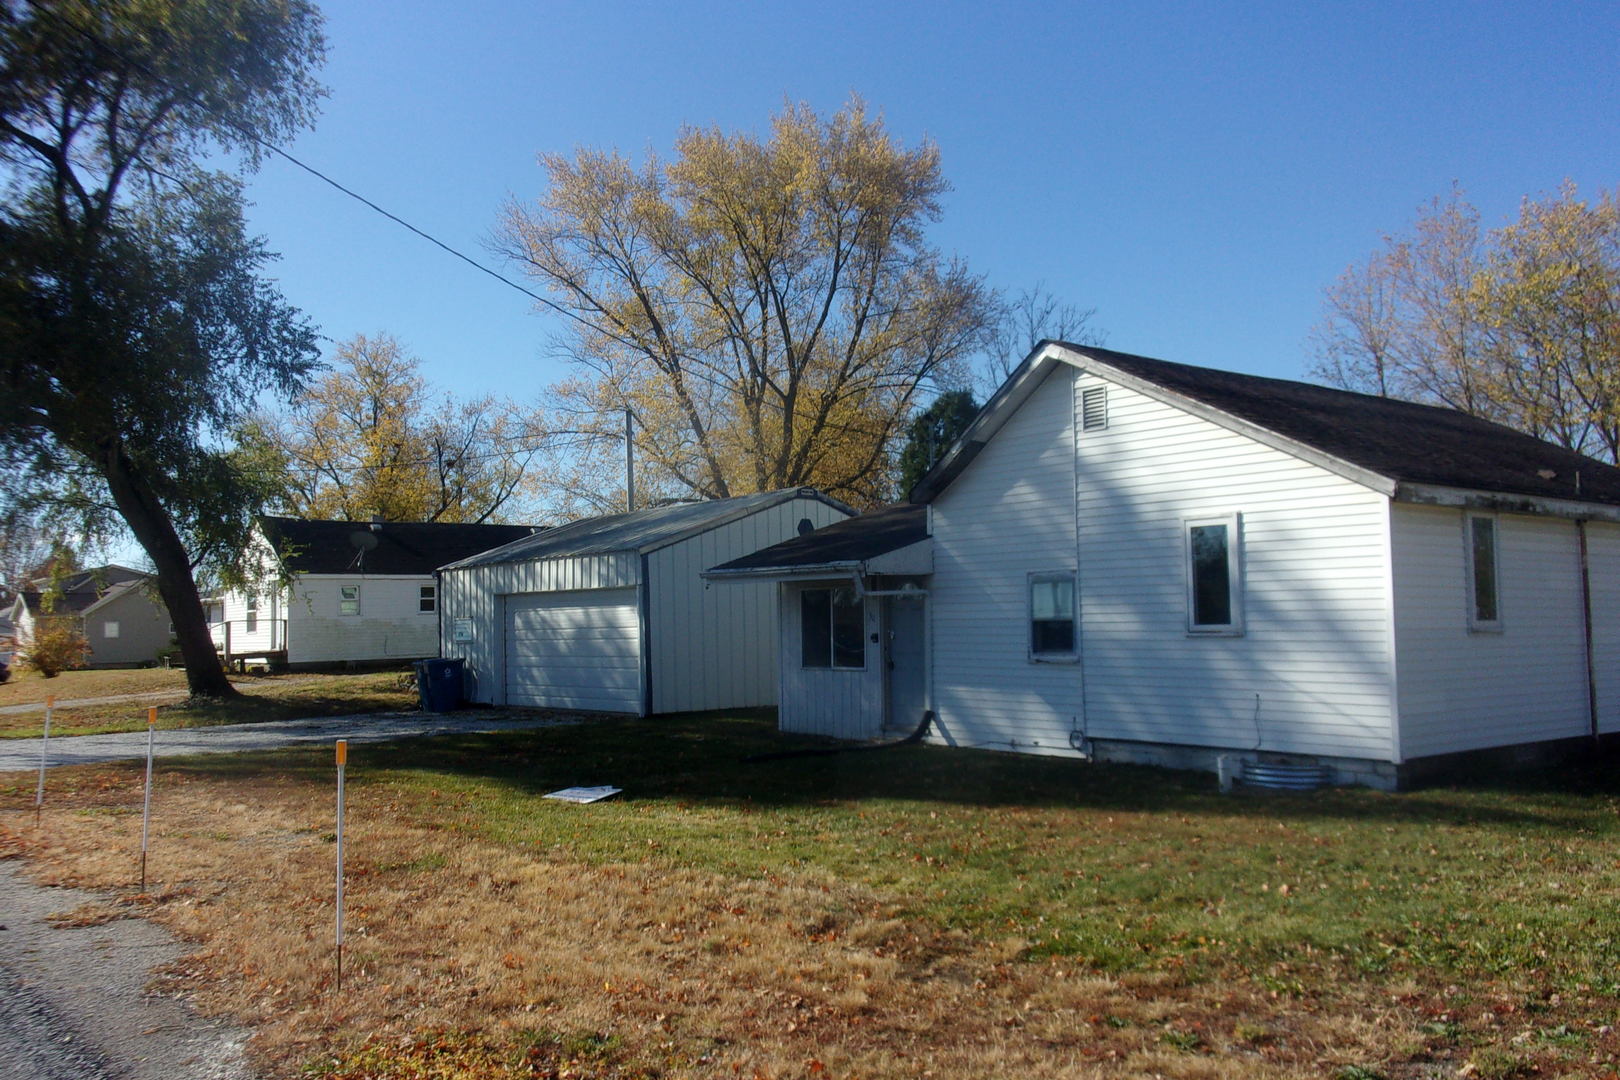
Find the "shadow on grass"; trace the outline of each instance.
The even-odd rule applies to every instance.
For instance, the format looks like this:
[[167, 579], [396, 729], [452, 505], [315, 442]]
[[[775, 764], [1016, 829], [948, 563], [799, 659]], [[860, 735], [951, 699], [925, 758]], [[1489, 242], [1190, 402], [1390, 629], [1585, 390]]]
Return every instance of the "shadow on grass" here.
[[[1095, 765], [1069, 759], [914, 745], [885, 750], [750, 763], [742, 759], [762, 752], [833, 745], [829, 740], [777, 733], [767, 713], [753, 712], [684, 715], [641, 720], [595, 720], [573, 726], [495, 734], [442, 736], [352, 747], [349, 777], [358, 784], [394, 773], [495, 782], [519, 796], [536, 797], [563, 787], [609, 784], [625, 789], [621, 802], [667, 802], [737, 808], [824, 807], [875, 800], [982, 808], [1055, 808], [1129, 812], [1181, 812], [1262, 819], [1344, 819], [1402, 824], [1505, 825], [1563, 833], [1593, 828], [1594, 815], [1612, 817], [1612, 797], [1620, 793], [1611, 762], [1591, 761], [1555, 772], [1478, 778], [1464, 785], [1393, 795], [1362, 789], [1332, 789], [1305, 794], [1244, 791], [1222, 796], [1208, 774], [1117, 764]], [[332, 767], [330, 748], [304, 749], [169, 761], [165, 768], [211, 776], [275, 774], [328, 783]]]

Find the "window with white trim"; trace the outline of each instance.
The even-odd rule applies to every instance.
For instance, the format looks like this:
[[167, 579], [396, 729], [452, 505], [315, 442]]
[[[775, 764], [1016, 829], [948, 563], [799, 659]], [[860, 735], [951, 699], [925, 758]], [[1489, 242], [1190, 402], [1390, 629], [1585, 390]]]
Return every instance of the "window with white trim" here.
[[1235, 635], [1243, 633], [1243, 602], [1241, 568], [1241, 539], [1239, 514], [1216, 517], [1189, 519], [1184, 522], [1188, 603], [1188, 628], [1190, 633]]
[[111, 639], [119, 638], [120, 634], [120, 623], [116, 620], [106, 620], [103, 625], [104, 638]]
[[254, 633], [258, 630], [259, 597], [255, 595], [249, 595], [246, 599], [245, 628], [246, 633]]
[[339, 612], [340, 616], [358, 616], [360, 612], [360, 599], [361, 593], [359, 585], [339, 586], [340, 595]]
[[1476, 631], [1500, 631], [1502, 627], [1499, 588], [1499, 555], [1497, 520], [1493, 516], [1468, 514], [1465, 518], [1469, 629]]
[[1032, 661], [1058, 661], [1073, 660], [1077, 655], [1076, 574], [1072, 571], [1033, 573], [1029, 575], [1029, 656]]
[[865, 641], [864, 604], [850, 585], [832, 588], [805, 589], [800, 594], [801, 622], [801, 666], [807, 668], [855, 670], [865, 668]]
[[420, 613], [430, 613], [436, 611], [436, 585], [425, 585], [419, 587], [419, 605], [418, 609]]

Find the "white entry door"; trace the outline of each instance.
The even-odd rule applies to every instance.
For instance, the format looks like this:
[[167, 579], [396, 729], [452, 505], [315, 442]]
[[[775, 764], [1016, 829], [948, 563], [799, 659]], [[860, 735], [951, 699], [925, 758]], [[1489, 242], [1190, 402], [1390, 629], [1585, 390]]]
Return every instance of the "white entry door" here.
[[642, 707], [639, 615], [635, 588], [511, 595], [505, 598], [505, 700], [508, 705], [639, 713]]
[[922, 598], [886, 597], [885, 601], [886, 627], [886, 691], [885, 730], [890, 733], [911, 733], [918, 725], [927, 706], [926, 631], [926, 601]]

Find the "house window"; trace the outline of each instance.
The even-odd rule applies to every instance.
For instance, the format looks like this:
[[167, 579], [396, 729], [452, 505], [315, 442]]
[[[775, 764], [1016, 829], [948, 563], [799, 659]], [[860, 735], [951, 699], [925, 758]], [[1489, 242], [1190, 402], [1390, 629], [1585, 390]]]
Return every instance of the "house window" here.
[[1189, 631], [1193, 633], [1224, 634], [1241, 634], [1243, 627], [1239, 518], [1236, 514], [1224, 517], [1188, 520], [1185, 524], [1187, 567]]
[[104, 637], [108, 639], [117, 639], [120, 635], [120, 626], [118, 621], [114, 620], [106, 620], [103, 625]]
[[340, 586], [340, 616], [358, 616], [360, 612], [360, 586], [356, 585]]
[[436, 611], [436, 585], [426, 585], [419, 588], [419, 613], [430, 613]]
[[1092, 387], [1082, 390], [1082, 430], [1089, 431], [1105, 429], [1108, 421], [1107, 406], [1107, 387]]
[[1035, 660], [1073, 660], [1077, 654], [1076, 615], [1076, 577], [1072, 571], [1030, 574], [1029, 582], [1030, 659]]
[[249, 633], [256, 633], [258, 626], [259, 598], [255, 595], [249, 595], [246, 600], [245, 631]]
[[850, 586], [836, 588], [808, 589], [800, 593], [801, 619], [801, 663], [804, 668], [860, 669], [865, 667], [864, 605]]
[[1469, 617], [1469, 629], [1479, 631], [1501, 631], [1497, 521], [1494, 517], [1467, 515], [1465, 519]]

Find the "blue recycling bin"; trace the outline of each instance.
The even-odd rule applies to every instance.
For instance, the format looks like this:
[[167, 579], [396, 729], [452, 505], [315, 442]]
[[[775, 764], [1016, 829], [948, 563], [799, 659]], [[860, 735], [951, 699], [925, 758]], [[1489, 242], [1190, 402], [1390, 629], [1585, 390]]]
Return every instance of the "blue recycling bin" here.
[[462, 697], [464, 660], [459, 658], [453, 659], [434, 658], [414, 662], [413, 666], [416, 671], [421, 705], [426, 711], [439, 712], [453, 711], [462, 705]]

